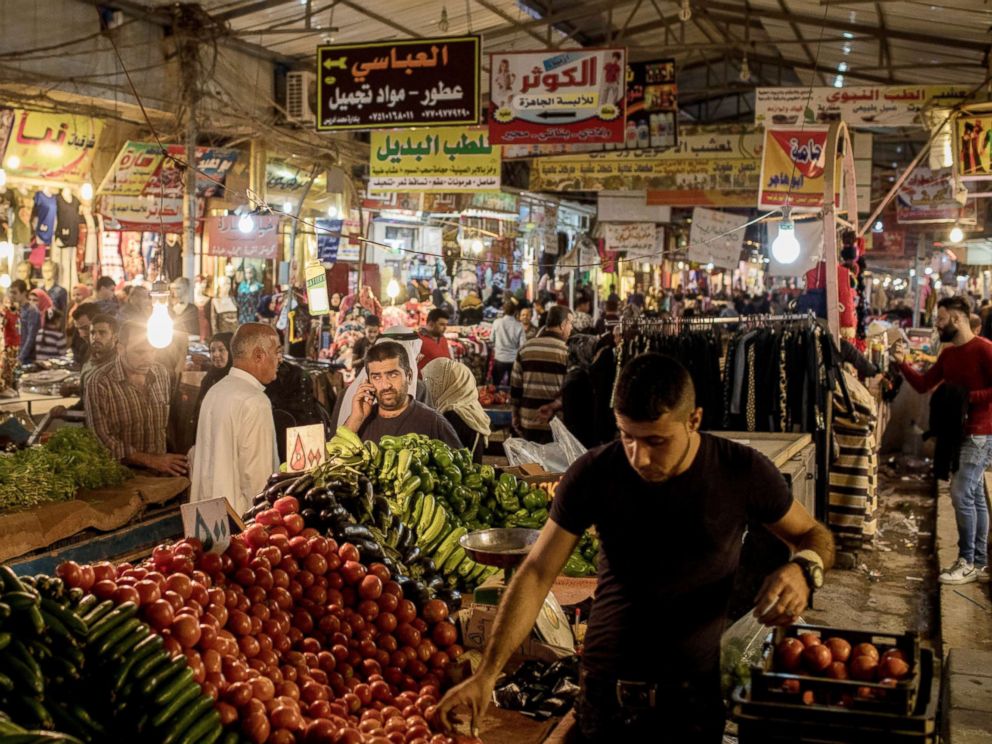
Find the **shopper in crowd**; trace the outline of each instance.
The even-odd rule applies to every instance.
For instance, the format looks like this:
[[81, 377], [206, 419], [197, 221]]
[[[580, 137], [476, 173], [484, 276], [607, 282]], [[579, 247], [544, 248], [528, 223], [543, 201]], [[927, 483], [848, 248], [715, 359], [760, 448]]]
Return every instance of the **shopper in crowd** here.
[[494, 385], [504, 385], [504, 380], [510, 376], [519, 351], [527, 340], [526, 331], [523, 325], [517, 318], [517, 307], [515, 302], [509, 300], [503, 304], [503, 315], [494, 322], [492, 335], [494, 351], [494, 359], [492, 379]]
[[201, 382], [196, 407], [196, 419], [198, 419], [203, 400], [208, 391], [228, 374], [233, 364], [233, 359], [231, 353], [231, 344], [234, 333], [218, 333], [211, 338], [209, 344], [210, 366]]
[[168, 453], [166, 436], [172, 388], [167, 368], [155, 362], [155, 350], [148, 341], [146, 327], [129, 321], [121, 326], [119, 333], [117, 358], [95, 370], [84, 385], [86, 404], [86, 423], [116, 458], [125, 464], [149, 469], [163, 474], [181, 476], [187, 473], [186, 455]]
[[79, 401], [71, 407], [75, 410], [85, 410], [85, 386], [95, 370], [116, 359], [119, 327], [117, 319], [112, 316], [98, 313], [91, 320], [85, 319], [90, 323], [88, 333], [89, 342], [86, 359], [83, 364], [77, 381], [63, 385], [59, 392], [65, 397], [79, 397]]
[[575, 306], [572, 317], [573, 325], [573, 331], [580, 333], [593, 332], [594, 321], [591, 315], [592, 301], [590, 297], [583, 292], [576, 299]]
[[898, 348], [893, 354], [893, 358], [912, 387], [923, 394], [942, 383], [968, 390], [969, 403], [966, 423], [962, 422], [965, 432], [959, 458], [960, 465], [951, 482], [951, 496], [955, 511], [958, 533], [958, 559], [939, 574], [939, 582], [949, 584], [962, 584], [989, 580], [988, 553], [989, 516], [984, 491], [984, 472], [992, 463], [992, 342], [973, 334], [970, 324], [971, 307], [965, 297], [953, 296], [938, 301], [935, 325], [942, 343], [947, 344], [929, 369], [921, 374], [906, 362], [904, 352]]
[[7, 293], [7, 300], [11, 308], [18, 312], [18, 331], [19, 341], [18, 362], [22, 365], [33, 364], [36, 358], [36, 343], [39, 330], [41, 326], [41, 318], [39, 310], [31, 301], [28, 286], [22, 279], [16, 279], [11, 283]]
[[49, 297], [61, 317], [61, 321], [64, 326], [67, 317], [68, 305], [68, 294], [64, 287], [58, 285], [59, 277], [59, 267], [55, 262], [50, 259], [46, 259], [42, 265], [42, 283], [41, 287]]
[[74, 366], [79, 369], [87, 361], [90, 351], [90, 338], [93, 319], [100, 314], [99, 307], [94, 303], [87, 303], [77, 307], [73, 312], [72, 317], [74, 331], [70, 347], [73, 357]]
[[31, 291], [31, 302], [37, 307], [40, 317], [40, 325], [38, 331], [36, 346], [36, 360], [43, 361], [59, 358], [65, 355], [67, 348], [65, 333], [63, 329], [64, 319], [47, 293], [42, 288], [37, 288]]
[[84, 304], [92, 304], [92, 288], [86, 285], [78, 284], [72, 288], [70, 296], [71, 304], [68, 311], [68, 315], [66, 327], [67, 334], [71, 335], [74, 331], [74, 313], [76, 309]]
[[448, 326], [449, 316], [446, 312], [438, 308], [434, 308], [427, 314], [425, 326], [418, 332], [422, 343], [421, 350], [417, 363], [418, 368], [422, 369], [429, 362], [438, 358], [451, 358], [450, 350], [445, 335]]
[[378, 442], [383, 435], [424, 434], [434, 439], [438, 439], [455, 448], [460, 448], [462, 444], [451, 424], [431, 408], [415, 400], [409, 392], [413, 378], [413, 370], [407, 350], [397, 341], [380, 339], [365, 355], [368, 379], [358, 385], [351, 400], [350, 413], [343, 425], [364, 439]]
[[491, 431], [490, 420], [479, 401], [478, 389], [472, 372], [465, 364], [440, 357], [423, 366], [422, 376], [434, 402], [434, 409], [445, 418], [454, 429], [459, 439], [472, 453], [473, 461], [481, 464]]
[[20, 338], [18, 329], [19, 319], [10, 301], [8, 293], [0, 304], [0, 398], [7, 398], [16, 397], [17, 392], [14, 386], [14, 378], [17, 362], [20, 342]]
[[102, 313], [115, 316], [118, 314], [119, 304], [115, 292], [115, 282], [110, 276], [101, 276], [97, 281], [95, 287], [95, 300], [99, 305]]
[[363, 317], [374, 316], [381, 318], [383, 314], [383, 307], [372, 291], [370, 285], [362, 285], [360, 293], [347, 295], [341, 303], [340, 316], [339, 322], [348, 317], [353, 309], [357, 309]]
[[636, 306], [639, 308], [643, 309], [645, 302], [645, 298], [640, 284], [635, 284], [635, 290], [629, 294], [627, 300], [627, 304]]
[[468, 291], [465, 297], [463, 297], [459, 303], [459, 324], [463, 326], [475, 325], [481, 323], [483, 319], [483, 304], [481, 299], [476, 291], [473, 289]]
[[525, 343], [519, 353], [511, 375], [511, 412], [513, 426], [526, 440], [545, 444], [553, 440], [549, 421], [561, 409], [561, 390], [567, 370], [568, 349], [567, 341], [571, 331], [571, 309], [555, 304], [548, 312], [547, 323], [537, 337]]
[[184, 277], [180, 277], [173, 280], [169, 287], [169, 306], [168, 311], [170, 316], [173, 320], [175, 329], [183, 332], [189, 336], [199, 337], [199, 313], [196, 305], [190, 302], [190, 281]]
[[[622, 439], [588, 452], [569, 468], [556, 491], [549, 520], [504, 594], [478, 671], [443, 697], [438, 712], [442, 724], [451, 727], [454, 713], [469, 711], [473, 731], [491, 699], [493, 688], [507, 661], [527, 637], [549, 591], [586, 529], [594, 525], [602, 544], [596, 600], [585, 637], [576, 714], [584, 742], [645, 742], [662, 740], [688, 744], [719, 744], [723, 739], [725, 711], [720, 686], [720, 640], [741, 551], [741, 537], [750, 522], [759, 522], [797, 551], [793, 560], [768, 575], [755, 600], [757, 621], [767, 625], [788, 625], [796, 622], [835, 556], [831, 533], [795, 501], [775, 465], [751, 447], [698, 432], [702, 418], [689, 372], [671, 357], [646, 353], [627, 363], [618, 380], [614, 409]], [[664, 644], [644, 644], [647, 636], [666, 638]], [[654, 560], [644, 562], [644, 548], [651, 545]]]
[[125, 302], [120, 306], [119, 316], [122, 323], [130, 322], [145, 323], [151, 315], [153, 307], [150, 291], [144, 285], [133, 285], [128, 288], [128, 293]]
[[238, 514], [244, 513], [251, 505], [253, 497], [262, 490], [269, 475], [278, 469], [279, 464], [271, 404], [264, 391], [264, 386], [275, 380], [280, 359], [279, 334], [270, 326], [258, 322], [241, 325], [231, 340], [230, 353], [233, 362], [228, 374], [209, 390], [203, 401], [198, 417], [196, 443], [192, 455], [192, 477], [191, 498], [192, 502], [224, 496]]
[[529, 304], [525, 304], [520, 309], [518, 315], [520, 323], [524, 330], [525, 336], [525, 341], [534, 338], [537, 334], [539, 329], [533, 324], [533, 307]]
[[356, 372], [360, 370], [364, 364], [364, 357], [368, 350], [377, 340], [381, 332], [381, 323], [378, 316], [369, 316], [365, 318], [365, 326], [364, 335], [356, 340], [353, 348], [352, 357], [352, 367]]

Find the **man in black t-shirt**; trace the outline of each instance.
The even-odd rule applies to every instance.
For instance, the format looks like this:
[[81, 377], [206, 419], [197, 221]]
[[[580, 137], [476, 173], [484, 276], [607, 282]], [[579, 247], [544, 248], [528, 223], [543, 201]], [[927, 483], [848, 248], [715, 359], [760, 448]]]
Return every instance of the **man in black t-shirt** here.
[[768, 459], [749, 447], [698, 432], [702, 416], [688, 371], [672, 358], [645, 353], [623, 368], [616, 390], [614, 410], [621, 439], [586, 453], [569, 468], [556, 492], [549, 521], [505, 593], [478, 672], [446, 695], [439, 707], [442, 722], [451, 727], [456, 708], [468, 709], [473, 728], [483, 713], [502, 667], [525, 639], [550, 588], [585, 530], [594, 524], [601, 540], [597, 588], [582, 655], [582, 690], [576, 710], [583, 738], [590, 742], [670, 742], [674, 744], [719, 743], [725, 726], [719, 683], [719, 644], [748, 517], [758, 520], [796, 551], [792, 561], [768, 576], [755, 599], [755, 614], [764, 625], [786, 625], [796, 621], [834, 557], [832, 534], [793, 499], [780, 473]]

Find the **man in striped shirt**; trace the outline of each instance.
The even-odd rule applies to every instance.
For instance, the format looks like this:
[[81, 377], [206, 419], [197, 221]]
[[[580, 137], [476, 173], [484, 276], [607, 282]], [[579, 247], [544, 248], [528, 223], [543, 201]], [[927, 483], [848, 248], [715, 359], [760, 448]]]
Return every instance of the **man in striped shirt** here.
[[555, 305], [548, 312], [545, 328], [534, 338], [525, 343], [519, 353], [511, 374], [511, 402], [513, 427], [527, 440], [538, 443], [548, 443], [553, 439], [549, 423], [554, 414], [561, 409], [561, 389], [567, 370], [567, 341], [572, 328], [572, 311], [567, 307]]

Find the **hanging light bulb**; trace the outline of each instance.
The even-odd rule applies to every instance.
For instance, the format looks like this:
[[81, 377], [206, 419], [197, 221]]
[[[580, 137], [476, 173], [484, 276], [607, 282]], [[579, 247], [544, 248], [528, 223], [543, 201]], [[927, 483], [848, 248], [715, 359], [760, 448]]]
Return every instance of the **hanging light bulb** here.
[[240, 217], [238, 224], [239, 231], [244, 234], [250, 234], [255, 228], [254, 221], [250, 213], [243, 213]]
[[484, 249], [484, 243], [479, 239], [473, 239], [470, 244], [470, 249], [474, 254], [478, 255], [482, 253]]
[[293, 206], [291, 202], [288, 201], [283, 203], [283, 212], [287, 214], [291, 213], [293, 209]]
[[11, 286], [11, 279], [10, 275], [5, 273], [6, 274], [0, 274], [0, 288], [7, 289]]
[[876, 220], [873, 226], [873, 232], [878, 233], [882, 232], [884, 229], [884, 224], [882, 220]]
[[709, 271], [713, 271], [715, 267], [713, 262], [708, 262], [710, 263], [707, 263], [705, 268]]
[[912, 278], [916, 276], [916, 271], [915, 269], [911, 269], [910, 268], [909, 273], [910, 278]]
[[924, 270], [924, 275], [929, 276], [933, 274], [933, 268], [929, 266], [927, 266]]
[[157, 282], [152, 286], [151, 297], [153, 302], [152, 311], [147, 323], [147, 334], [149, 343], [155, 348], [160, 349], [166, 348], [172, 343], [174, 326], [172, 318], [169, 316], [167, 303], [168, 297], [168, 285], [163, 282]]
[[400, 287], [398, 282], [395, 278], [391, 278], [387, 285], [386, 294], [394, 304], [396, 297], [398, 297], [400, 291]]
[[740, 68], [740, 82], [749, 82], [751, 75], [751, 71], [750, 71], [747, 53], [745, 52], [743, 56], [742, 61]]
[[80, 196], [82, 200], [87, 201], [92, 201], [94, 194], [94, 188], [92, 182], [86, 181], [88, 182], [83, 183], [80, 189]]
[[771, 252], [777, 263], [784, 265], [794, 263], [800, 255], [800, 245], [795, 233], [795, 225], [791, 218], [791, 210], [788, 206], [783, 211], [783, 218], [778, 227], [778, 234], [772, 244]]
[[963, 230], [958, 226], [956, 225], [950, 230], [948, 238], [951, 243], [960, 243], [964, 239], [964, 235]]
[[447, 10], [445, 5], [442, 9], [439, 22], [438, 23], [438, 27], [441, 32], [447, 32], [449, 29], [449, 24]]
[[680, 271], [684, 270], [685, 266], [684, 262], [680, 260], [677, 264], [677, 269]]
[[692, 19], [692, 11], [690, 3], [690, 0], [682, 0], [682, 2], [678, 14], [679, 20], [684, 23]]
[[17, 155], [12, 155], [6, 159], [6, 166], [12, 170], [16, 170], [20, 167], [21, 163], [20, 159]]
[[334, 219], [338, 217], [339, 213], [337, 206], [332, 204], [327, 209], [327, 214], [330, 219]]

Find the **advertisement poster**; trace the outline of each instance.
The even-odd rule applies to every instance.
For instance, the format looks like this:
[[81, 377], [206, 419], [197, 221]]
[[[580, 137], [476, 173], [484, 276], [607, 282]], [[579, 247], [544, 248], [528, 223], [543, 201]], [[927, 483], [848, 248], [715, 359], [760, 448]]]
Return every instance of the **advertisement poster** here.
[[369, 187], [369, 192], [398, 191], [448, 192], [467, 191], [491, 191], [500, 189], [501, 167], [499, 146], [490, 145], [487, 130], [482, 128], [450, 127], [428, 128], [430, 129], [378, 131], [371, 133]]
[[[824, 179], [828, 127], [815, 125], [798, 128], [767, 128], [765, 134], [758, 204], [758, 209], [775, 209], [787, 205], [796, 209], [817, 210], [822, 209], [824, 196]], [[839, 205], [839, 194], [841, 170], [839, 163], [835, 171], [835, 202]]]
[[706, 127], [683, 127], [678, 146], [666, 151], [644, 150], [603, 152], [540, 158], [532, 162], [529, 188], [534, 191], [645, 190], [648, 205], [689, 207], [696, 206], [753, 207], [757, 199], [761, 163], [762, 135], [750, 126], [731, 125]]
[[899, 224], [960, 222], [970, 224], [977, 223], [977, 211], [976, 200], [970, 199], [963, 205], [955, 199], [955, 181], [951, 168], [933, 170], [925, 166], [917, 166], [902, 185], [897, 195], [896, 208], [896, 219]]
[[625, 138], [626, 82], [626, 50], [621, 48], [498, 53], [490, 54], [490, 94], [489, 125], [491, 142], [496, 144], [621, 143]]
[[962, 180], [992, 180], [992, 116], [960, 116], [955, 121], [955, 146], [954, 155], [956, 171]]
[[317, 131], [389, 128], [397, 126], [430, 126], [448, 124], [478, 124], [480, 120], [480, 37], [464, 36], [371, 43], [317, 46]]
[[10, 175], [28, 178], [47, 178], [77, 183], [88, 180], [97, 143], [104, 125], [101, 120], [69, 114], [16, 110], [11, 121], [8, 115], [9, 135], [0, 139], [5, 146], [1, 162]]
[[703, 264], [713, 263], [715, 267], [733, 270], [739, 266], [748, 217], [700, 207], [696, 207], [693, 211], [687, 255], [688, 260]]
[[239, 225], [240, 216], [236, 215], [206, 217], [206, 232], [209, 244], [207, 254], [217, 256], [273, 260], [278, 259], [279, 236], [278, 225], [280, 215], [253, 215], [254, 229], [248, 233], [241, 232]]
[[341, 240], [344, 221], [340, 219], [316, 219], [317, 258], [322, 264], [335, 263], [338, 259], [338, 251]]
[[925, 108], [938, 106], [951, 107], [964, 100], [970, 92], [966, 86], [954, 85], [910, 86], [846, 86], [842, 88], [828, 87], [793, 87], [757, 88], [755, 102], [755, 124], [759, 126], [782, 126], [824, 123], [841, 120], [853, 127], [918, 127], [924, 125], [919, 114]]

